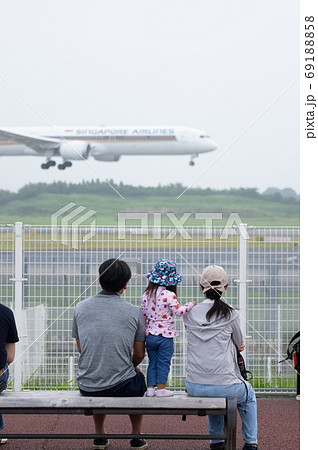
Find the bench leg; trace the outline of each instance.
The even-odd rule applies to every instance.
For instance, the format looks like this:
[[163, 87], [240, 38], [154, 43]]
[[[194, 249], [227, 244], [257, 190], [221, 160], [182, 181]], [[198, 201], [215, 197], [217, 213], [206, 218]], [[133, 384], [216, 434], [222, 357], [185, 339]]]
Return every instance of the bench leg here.
[[226, 441], [225, 450], [236, 450], [236, 439], [237, 417], [237, 398], [228, 398], [227, 401], [227, 411], [225, 419], [225, 427]]

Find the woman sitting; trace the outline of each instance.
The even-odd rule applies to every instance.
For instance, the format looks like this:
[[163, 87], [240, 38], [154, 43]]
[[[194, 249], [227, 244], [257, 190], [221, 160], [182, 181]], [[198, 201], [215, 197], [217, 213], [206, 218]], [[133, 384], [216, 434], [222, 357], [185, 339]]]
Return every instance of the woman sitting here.
[[[201, 288], [205, 296], [205, 300], [194, 308], [183, 318], [187, 334], [188, 343], [186, 388], [189, 396], [206, 397], [212, 397], [237, 398], [237, 405], [242, 421], [242, 435], [245, 443], [243, 449], [248, 450], [257, 449], [257, 408], [255, 392], [251, 385], [242, 378], [237, 362], [237, 347], [241, 352], [245, 347], [241, 330], [239, 313], [223, 301], [222, 297], [228, 286], [228, 278], [223, 268], [219, 266], [209, 266], [204, 269], [200, 281]], [[224, 417], [209, 415], [208, 420], [209, 434], [224, 434]], [[210, 449], [224, 449], [224, 442], [216, 439], [210, 441]]]

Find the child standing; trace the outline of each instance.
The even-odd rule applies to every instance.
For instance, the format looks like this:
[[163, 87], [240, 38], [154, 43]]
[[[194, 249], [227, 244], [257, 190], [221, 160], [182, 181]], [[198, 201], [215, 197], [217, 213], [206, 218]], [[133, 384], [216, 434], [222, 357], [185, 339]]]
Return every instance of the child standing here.
[[[149, 360], [149, 365], [147, 371], [147, 396], [169, 397], [174, 395], [172, 392], [166, 389], [166, 385], [170, 369], [171, 359], [174, 351], [173, 340], [178, 334], [175, 330], [173, 316], [180, 316], [188, 313], [196, 304], [195, 302], [190, 302], [180, 307], [177, 298], [177, 284], [182, 281], [182, 276], [176, 272], [176, 264], [171, 260], [162, 259], [157, 263], [152, 271], [147, 274], [149, 281], [148, 285], [141, 299], [141, 309], [145, 317], [146, 325], [146, 348]], [[157, 394], [154, 387], [157, 386]]]

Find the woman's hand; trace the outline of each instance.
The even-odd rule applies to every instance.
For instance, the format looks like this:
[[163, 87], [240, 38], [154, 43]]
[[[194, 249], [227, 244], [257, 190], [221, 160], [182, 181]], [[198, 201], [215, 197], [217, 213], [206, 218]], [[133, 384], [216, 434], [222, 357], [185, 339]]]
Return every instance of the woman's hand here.
[[245, 348], [244, 340], [243, 342], [242, 345], [238, 347], [238, 349], [241, 353]]

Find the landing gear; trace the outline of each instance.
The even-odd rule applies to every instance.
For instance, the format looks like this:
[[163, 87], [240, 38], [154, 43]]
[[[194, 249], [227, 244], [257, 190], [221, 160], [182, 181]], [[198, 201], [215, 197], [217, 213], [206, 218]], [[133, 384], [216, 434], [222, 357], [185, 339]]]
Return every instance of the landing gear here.
[[70, 167], [72, 166], [72, 162], [68, 161], [64, 161], [64, 163], [60, 164], [57, 166], [59, 170], [65, 170], [66, 167]]
[[198, 157], [198, 154], [195, 154], [191, 155], [191, 158], [189, 164], [190, 166], [194, 166], [195, 165], [195, 161], [194, 163], [193, 159]]
[[[41, 168], [45, 170], [50, 168], [56, 166], [56, 162], [52, 160], [48, 159], [47, 162], [42, 164], [41, 167]], [[64, 161], [62, 164], [58, 164], [58, 166], [57, 166], [59, 170], [63, 170], [68, 167], [70, 167], [72, 166], [72, 162], [68, 161]]]
[[43, 169], [50, 169], [48, 168], [52, 167], [56, 165], [56, 162], [52, 160], [47, 160], [47, 162], [42, 164], [41, 167]]

